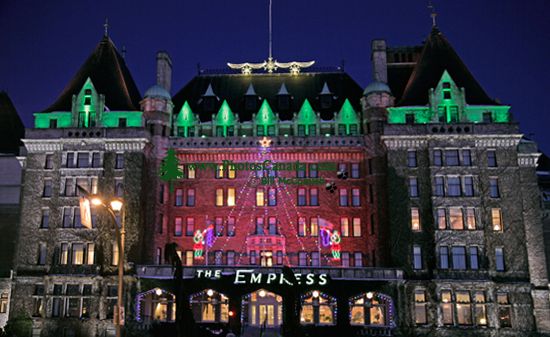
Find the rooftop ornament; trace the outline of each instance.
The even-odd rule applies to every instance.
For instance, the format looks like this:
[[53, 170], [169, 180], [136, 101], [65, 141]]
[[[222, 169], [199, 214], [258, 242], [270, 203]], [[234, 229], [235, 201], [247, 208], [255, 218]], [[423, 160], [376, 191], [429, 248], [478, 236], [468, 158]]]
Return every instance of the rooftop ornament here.
[[263, 69], [269, 73], [272, 73], [280, 68], [283, 69], [289, 69], [289, 72], [293, 75], [298, 75], [302, 68], [307, 68], [312, 66], [316, 61], [299, 62], [301, 61], [283, 62], [279, 62], [273, 58], [272, 53], [272, 0], [269, 0], [269, 55], [267, 60], [260, 63], [252, 63], [248, 62], [242, 63], [226, 63], [230, 68], [236, 70], [240, 70], [242, 74], [249, 75], [255, 70]]

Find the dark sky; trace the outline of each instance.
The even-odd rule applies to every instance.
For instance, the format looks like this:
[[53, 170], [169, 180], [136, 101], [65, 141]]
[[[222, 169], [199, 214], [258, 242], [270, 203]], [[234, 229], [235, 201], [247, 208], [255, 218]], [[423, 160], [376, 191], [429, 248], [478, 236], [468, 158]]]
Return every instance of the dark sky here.
[[[50, 1], [0, 0], [0, 89], [8, 92], [26, 125], [32, 126], [32, 112], [39, 112], [53, 102], [102, 37], [104, 17], [108, 16], [110, 25], [109, 34], [119, 49], [126, 45], [127, 63], [142, 94], [155, 80], [155, 54], [157, 50], [167, 50], [172, 56], [174, 67], [172, 95], [195, 75], [198, 61], [205, 68], [223, 68], [227, 62], [260, 61], [267, 57], [267, 0], [196, 0], [192, 1], [84, 0]], [[434, 0], [438, 15], [438, 25], [489, 95], [509, 104], [524, 133], [533, 135], [545, 152], [550, 152], [550, 22], [550, 0], [472, 0], [450, 1]], [[315, 59], [318, 66], [337, 66], [345, 59], [346, 70], [360, 85], [366, 86], [371, 78], [370, 43], [373, 38], [385, 38], [390, 46], [419, 44], [429, 33], [431, 24], [426, 0], [274, 0], [274, 56], [280, 61]]]

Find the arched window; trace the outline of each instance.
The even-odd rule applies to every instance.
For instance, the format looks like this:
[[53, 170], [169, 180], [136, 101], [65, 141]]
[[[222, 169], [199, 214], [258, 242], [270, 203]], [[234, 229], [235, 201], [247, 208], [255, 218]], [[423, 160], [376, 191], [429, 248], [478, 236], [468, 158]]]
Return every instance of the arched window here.
[[136, 320], [141, 322], [148, 323], [154, 321], [167, 322], [171, 322], [175, 321], [176, 308], [175, 301], [175, 295], [160, 288], [153, 288], [151, 290], [138, 294], [136, 298]]
[[351, 325], [377, 326], [388, 327], [395, 327], [393, 302], [391, 297], [384, 294], [373, 292], [366, 292], [350, 299]]
[[190, 301], [194, 318], [196, 322], [228, 322], [229, 312], [229, 299], [223, 294], [211, 289], [207, 289], [190, 296]]
[[300, 321], [302, 325], [308, 325], [312, 324], [319, 325], [336, 325], [336, 314], [337, 302], [335, 298], [316, 290], [306, 293], [302, 298], [302, 307], [300, 317]]

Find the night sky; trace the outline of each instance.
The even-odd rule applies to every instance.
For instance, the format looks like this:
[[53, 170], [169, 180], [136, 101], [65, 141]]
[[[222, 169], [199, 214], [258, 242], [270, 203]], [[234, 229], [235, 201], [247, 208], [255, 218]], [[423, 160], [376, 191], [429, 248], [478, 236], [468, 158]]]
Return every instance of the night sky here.
[[[61, 1], [0, 0], [0, 89], [8, 92], [27, 127], [32, 126], [32, 113], [41, 111], [52, 103], [102, 38], [104, 18], [109, 17], [109, 34], [119, 49], [126, 47], [126, 62], [142, 94], [155, 82], [155, 55], [157, 50], [167, 50], [173, 59], [173, 95], [197, 73], [197, 62], [204, 68], [224, 68], [226, 62], [263, 61], [268, 54], [267, 31], [267, 0], [131, 1], [127, 0]], [[546, 153], [550, 153], [550, 19], [550, 0], [473, 0], [449, 1], [435, 0], [439, 27], [488, 94], [511, 106], [524, 134], [532, 136]], [[385, 38], [390, 46], [419, 44], [430, 33], [431, 25], [427, 1], [415, 0], [274, 0], [274, 57], [280, 61], [316, 60], [318, 66], [339, 66], [344, 59], [346, 71], [363, 87], [371, 81], [370, 42], [376, 38]]]

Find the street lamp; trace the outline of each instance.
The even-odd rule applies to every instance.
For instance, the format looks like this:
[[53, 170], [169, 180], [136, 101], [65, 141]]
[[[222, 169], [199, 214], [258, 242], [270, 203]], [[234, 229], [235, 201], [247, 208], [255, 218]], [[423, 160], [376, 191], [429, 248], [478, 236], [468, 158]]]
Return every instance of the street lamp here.
[[[113, 221], [116, 235], [118, 250], [118, 280], [117, 295], [116, 318], [115, 326], [116, 328], [116, 337], [121, 337], [122, 318], [123, 308], [123, 287], [124, 265], [124, 255], [125, 233], [125, 223], [124, 204], [121, 198], [114, 198], [106, 202], [98, 195], [89, 194], [86, 190], [79, 186], [77, 186], [78, 188], [90, 202], [94, 206], [102, 206], [110, 216]], [[115, 212], [120, 212], [120, 228], [117, 221], [117, 217]]]

